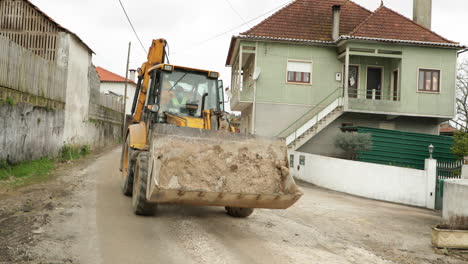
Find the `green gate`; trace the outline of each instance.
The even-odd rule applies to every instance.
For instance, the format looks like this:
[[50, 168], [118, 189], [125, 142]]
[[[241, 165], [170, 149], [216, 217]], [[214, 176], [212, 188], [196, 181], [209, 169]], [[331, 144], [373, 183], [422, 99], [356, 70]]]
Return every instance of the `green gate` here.
[[372, 135], [372, 150], [359, 152], [357, 159], [364, 162], [375, 163], [424, 170], [425, 164], [425, 160], [430, 156], [428, 148], [432, 144], [434, 147], [433, 158], [439, 161], [446, 162], [454, 162], [458, 159], [450, 152], [454, 141], [452, 137], [432, 135], [381, 129], [365, 127], [347, 127], [343, 130], [348, 130], [355, 131], [359, 133], [368, 133]]
[[444, 183], [445, 179], [461, 179], [461, 174], [463, 163], [463, 161], [446, 162], [438, 161], [437, 164], [437, 172], [436, 189], [435, 210], [442, 210], [443, 206]]

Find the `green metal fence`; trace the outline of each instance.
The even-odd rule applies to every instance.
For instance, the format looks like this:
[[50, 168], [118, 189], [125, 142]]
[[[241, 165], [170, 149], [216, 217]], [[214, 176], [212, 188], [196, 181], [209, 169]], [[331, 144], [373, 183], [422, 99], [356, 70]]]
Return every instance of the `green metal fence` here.
[[357, 160], [366, 162], [390, 165], [419, 169], [424, 169], [425, 160], [429, 157], [428, 145], [433, 145], [434, 149], [433, 158], [441, 162], [454, 162], [457, 160], [450, 150], [454, 142], [452, 137], [430, 135], [381, 129], [362, 127], [345, 128], [348, 130], [353, 130], [359, 133], [370, 133], [372, 136], [372, 148], [371, 150], [358, 153]]

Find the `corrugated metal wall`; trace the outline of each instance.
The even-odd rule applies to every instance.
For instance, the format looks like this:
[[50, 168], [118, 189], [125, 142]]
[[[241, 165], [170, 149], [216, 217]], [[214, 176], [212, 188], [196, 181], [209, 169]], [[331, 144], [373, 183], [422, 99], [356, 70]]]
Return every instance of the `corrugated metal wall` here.
[[457, 159], [451, 152], [451, 148], [454, 142], [452, 137], [431, 135], [398, 131], [361, 127], [354, 127], [360, 133], [370, 133], [372, 136], [372, 141], [373, 145], [372, 150], [359, 153], [358, 160], [366, 162], [398, 166], [419, 169], [424, 169], [424, 162], [429, 156], [428, 146], [432, 144], [434, 147], [434, 152], [433, 157], [439, 161], [446, 162], [452, 162]]

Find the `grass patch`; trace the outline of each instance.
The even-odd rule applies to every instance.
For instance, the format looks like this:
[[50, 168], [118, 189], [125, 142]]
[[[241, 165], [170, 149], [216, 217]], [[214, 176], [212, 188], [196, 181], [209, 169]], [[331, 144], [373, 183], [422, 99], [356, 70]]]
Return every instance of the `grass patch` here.
[[15, 100], [11, 97], [7, 97], [6, 100], [5, 100], [8, 105], [13, 106], [16, 104]]
[[15, 165], [11, 165], [4, 161], [0, 162], [0, 180], [7, 183], [12, 186], [23, 186], [31, 183], [38, 182], [48, 179], [50, 173], [55, 167], [53, 160], [47, 158], [43, 158], [38, 160], [25, 162]]
[[61, 150], [61, 154], [60, 157], [62, 161], [76, 160], [89, 154], [90, 152], [90, 146], [88, 145], [78, 146], [68, 145], [64, 145]]

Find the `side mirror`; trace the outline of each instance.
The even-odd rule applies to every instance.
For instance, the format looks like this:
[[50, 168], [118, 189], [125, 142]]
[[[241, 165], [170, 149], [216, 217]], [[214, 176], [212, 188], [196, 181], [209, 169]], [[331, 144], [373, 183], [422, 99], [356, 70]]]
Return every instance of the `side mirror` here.
[[147, 108], [149, 112], [153, 113], [157, 113], [159, 110], [160, 109], [158, 105], [148, 105]]

